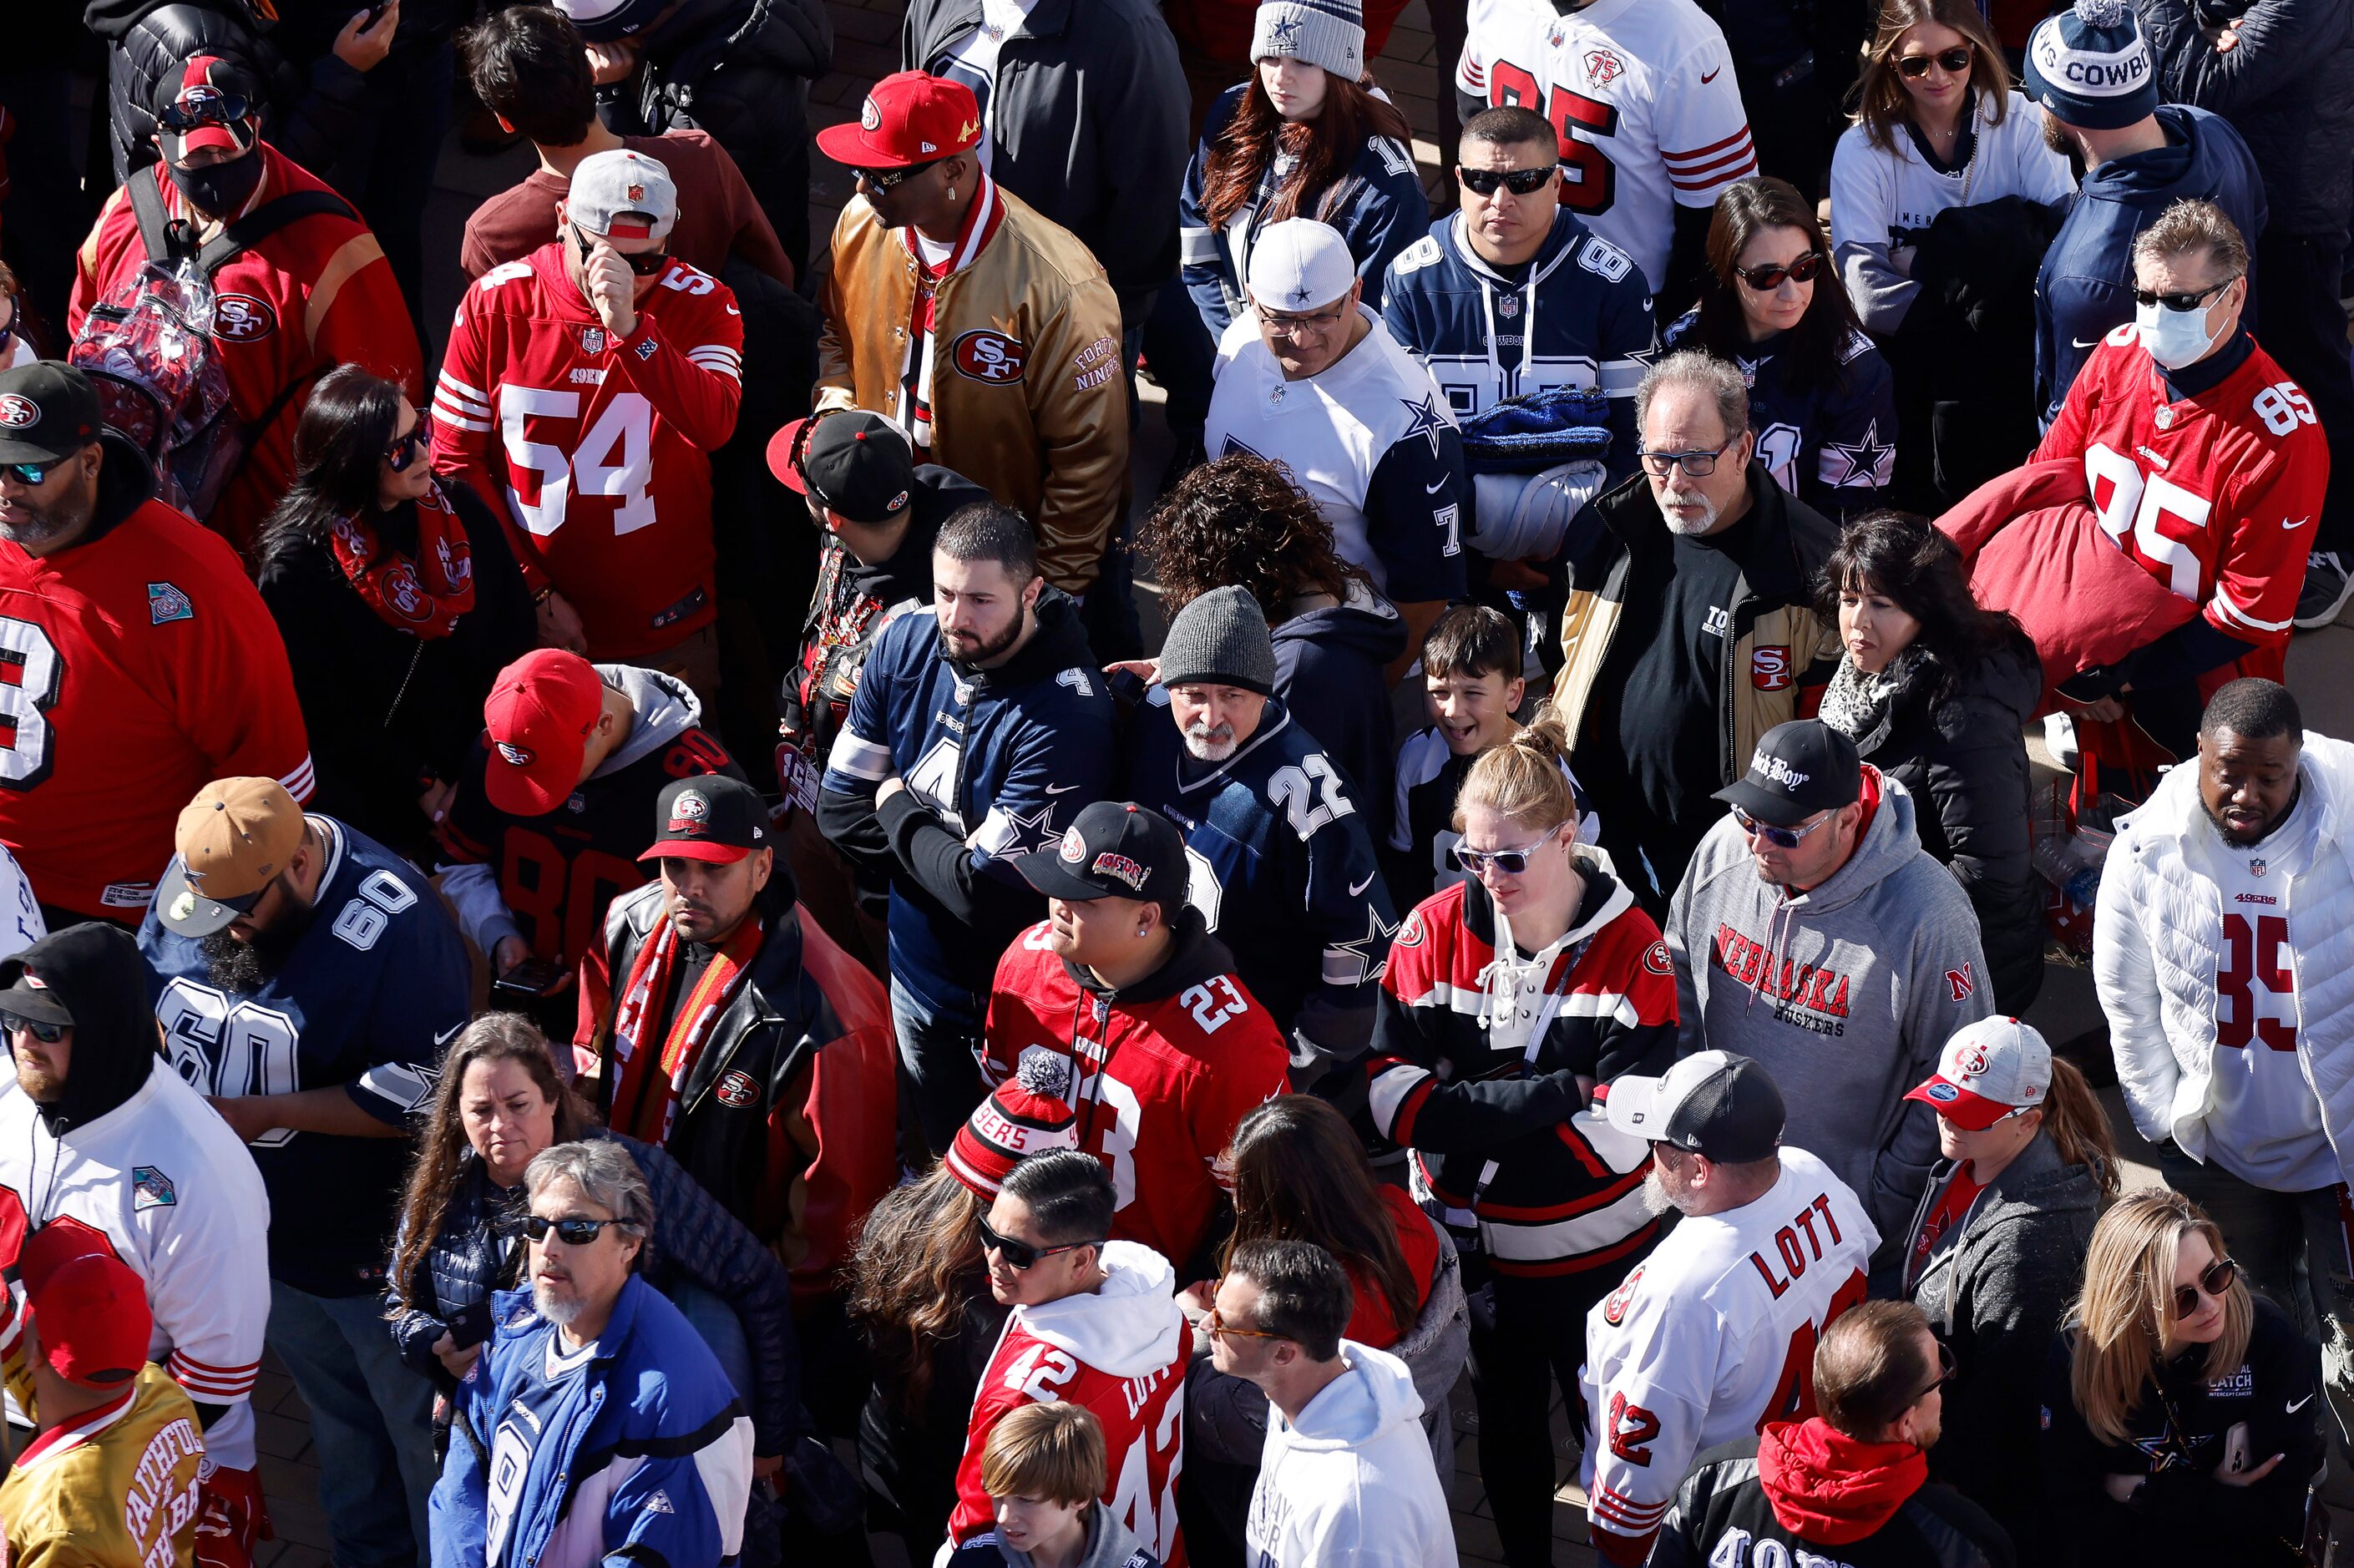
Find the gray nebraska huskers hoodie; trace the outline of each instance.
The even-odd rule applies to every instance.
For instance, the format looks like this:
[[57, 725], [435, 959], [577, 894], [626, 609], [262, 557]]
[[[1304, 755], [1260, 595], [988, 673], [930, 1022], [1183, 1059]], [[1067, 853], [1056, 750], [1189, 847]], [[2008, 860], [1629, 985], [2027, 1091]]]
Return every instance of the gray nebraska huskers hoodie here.
[[1718, 1048], [1760, 1060], [1780, 1088], [1788, 1114], [1783, 1142], [1815, 1153], [1861, 1198], [1884, 1238], [1901, 1239], [1938, 1152], [1932, 1110], [1903, 1097], [1933, 1073], [1938, 1054], [1952, 1033], [1992, 1012], [1976, 918], [1961, 886], [1918, 842], [1914, 802], [1901, 785], [1865, 764], [1861, 797], [1871, 810], [1851, 856], [1826, 883], [1797, 895], [1759, 878], [1745, 838], [1729, 814], [1708, 832], [1672, 898], [1665, 932], [1679, 983], [1680, 1054]]

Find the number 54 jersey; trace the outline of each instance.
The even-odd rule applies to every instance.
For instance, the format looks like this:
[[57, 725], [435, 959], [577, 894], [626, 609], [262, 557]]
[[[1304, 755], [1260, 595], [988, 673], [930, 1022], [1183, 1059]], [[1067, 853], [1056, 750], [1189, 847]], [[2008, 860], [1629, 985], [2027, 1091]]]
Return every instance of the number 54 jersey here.
[[1830, 1320], [1865, 1298], [1867, 1266], [1880, 1236], [1852, 1192], [1811, 1153], [1784, 1146], [1779, 1180], [1762, 1198], [1727, 1213], [1681, 1220], [1646, 1261], [1587, 1315], [1585, 1363], [1579, 1379], [1591, 1422], [1583, 1467], [1597, 1545], [1608, 1561], [1640, 1563], [1695, 1455], [1758, 1432], [1767, 1421], [1802, 1419], [1815, 1414], [1812, 1369], [1817, 1340]]
[[553, 585], [579, 613], [593, 657], [624, 661], [673, 645], [715, 619], [710, 456], [733, 433], [741, 393], [742, 320], [730, 289], [685, 263], [673, 263], [639, 307], [636, 332], [624, 340], [607, 329], [566, 270], [561, 239], [486, 273], [462, 295], [433, 399], [435, 471], [469, 483], [508, 521], [525, 577], [534, 591]]

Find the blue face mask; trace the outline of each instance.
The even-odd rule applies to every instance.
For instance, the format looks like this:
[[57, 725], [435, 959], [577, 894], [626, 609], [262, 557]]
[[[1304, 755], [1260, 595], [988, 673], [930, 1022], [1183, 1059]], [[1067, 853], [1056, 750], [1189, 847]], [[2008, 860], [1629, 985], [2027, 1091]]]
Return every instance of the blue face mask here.
[[2221, 334], [2210, 334], [2206, 328], [2209, 303], [2186, 312], [2172, 310], [2158, 302], [2136, 307], [2135, 323], [2141, 343], [2159, 366], [2168, 370], [2179, 369], [2208, 355]]
[[264, 169], [258, 144], [237, 157], [200, 167], [186, 167], [166, 163], [166, 174], [189, 204], [207, 216], [225, 219], [237, 215], [256, 192]]

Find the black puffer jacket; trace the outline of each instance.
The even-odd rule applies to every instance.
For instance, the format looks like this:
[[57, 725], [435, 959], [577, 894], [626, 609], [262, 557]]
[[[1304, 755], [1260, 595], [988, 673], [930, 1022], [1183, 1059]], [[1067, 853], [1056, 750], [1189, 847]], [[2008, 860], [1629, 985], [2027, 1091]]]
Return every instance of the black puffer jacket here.
[[1947, 670], [1927, 649], [1900, 656], [1891, 669], [1898, 679], [1894, 690], [1861, 716], [1841, 709], [1839, 692], [1847, 683], [1845, 663], [1824, 699], [1823, 720], [1852, 735], [1861, 758], [1901, 783], [1917, 800], [1916, 822], [1924, 849], [1950, 870], [1967, 894], [1980, 925], [1981, 943], [1999, 1010], [2014, 1015], [2024, 1011], [2039, 991], [2042, 976], [2042, 887], [2030, 866], [2030, 772], [2022, 733], [2042, 694], [2042, 673], [2034, 651], [2020, 639], [1998, 647], [1947, 698], [1937, 700]]
[[247, 68], [264, 86], [268, 101], [263, 132], [272, 145], [306, 169], [327, 178], [339, 147], [355, 140], [367, 112], [364, 76], [327, 51], [305, 71], [289, 60], [268, 36], [272, 25], [258, 16], [246, 0], [90, 0], [84, 14], [87, 25], [109, 48], [108, 86], [110, 140], [116, 180], [158, 159], [151, 101], [157, 81], [196, 55], [213, 55]]
[[[2262, 173], [2271, 228], [2344, 245], [2354, 189], [2354, 6], [2342, 0], [2135, 0], [2157, 66], [2163, 100], [2203, 108], [2221, 115], [2241, 133]], [[2221, 52], [2201, 28], [2228, 23], [2238, 41]]]
[[806, 107], [809, 84], [830, 69], [833, 44], [831, 18], [821, 0], [685, 0], [674, 15], [639, 37], [641, 67], [625, 81], [597, 89], [599, 117], [618, 133], [652, 135], [676, 129], [700, 129], [710, 134], [735, 160], [801, 276], [809, 247], [809, 144]]

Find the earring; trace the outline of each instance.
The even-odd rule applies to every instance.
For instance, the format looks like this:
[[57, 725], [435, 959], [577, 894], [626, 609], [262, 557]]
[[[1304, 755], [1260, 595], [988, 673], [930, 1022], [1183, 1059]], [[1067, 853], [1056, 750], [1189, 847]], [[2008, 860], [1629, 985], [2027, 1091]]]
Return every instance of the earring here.
[[948, 190], [946, 198], [952, 202], [958, 199], [958, 194], [955, 187], [951, 186]]

